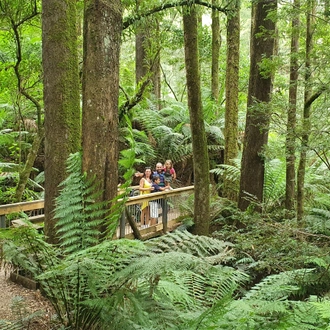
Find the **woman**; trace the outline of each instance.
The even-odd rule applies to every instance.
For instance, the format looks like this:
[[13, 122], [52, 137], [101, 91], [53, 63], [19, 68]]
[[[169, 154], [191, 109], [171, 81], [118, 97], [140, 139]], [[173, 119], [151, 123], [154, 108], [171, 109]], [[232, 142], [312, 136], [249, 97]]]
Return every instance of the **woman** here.
[[[139, 187], [140, 193], [140, 195], [145, 194], [149, 194], [153, 190], [151, 176], [151, 172], [152, 174], [150, 167], [146, 167], [144, 174], [140, 181]], [[141, 227], [145, 228], [145, 227], [149, 226], [150, 216], [149, 203], [144, 201], [141, 207]]]

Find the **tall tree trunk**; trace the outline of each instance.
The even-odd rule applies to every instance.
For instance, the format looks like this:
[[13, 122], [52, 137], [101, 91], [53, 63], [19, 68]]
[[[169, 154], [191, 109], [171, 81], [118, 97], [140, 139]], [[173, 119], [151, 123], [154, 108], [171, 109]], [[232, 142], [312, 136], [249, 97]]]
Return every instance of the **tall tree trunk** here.
[[286, 192], [285, 207], [288, 212], [294, 210], [295, 192], [295, 153], [296, 131], [297, 96], [298, 82], [298, 72], [299, 66], [297, 56], [299, 49], [299, 35], [300, 21], [299, 16], [300, 0], [294, 0], [294, 6], [295, 10], [293, 15], [292, 24], [291, 46], [290, 69], [289, 103], [287, 122], [286, 147]]
[[103, 193], [99, 200], [110, 201], [117, 195], [118, 173], [118, 107], [119, 85], [119, 66], [120, 44], [122, 28], [122, 6], [120, 0], [108, 0], [104, 1], [92, 0], [85, 0], [84, 24], [83, 73], [83, 112], [82, 119], [83, 135], [82, 139], [83, 151], [83, 169], [89, 177], [95, 177], [96, 181]]
[[155, 56], [153, 61], [152, 70], [152, 79], [153, 93], [155, 97], [155, 98], [158, 102], [158, 109], [160, 110], [162, 106], [161, 105], [161, 68], [160, 51], [161, 47], [160, 40], [160, 35], [159, 24], [158, 19], [155, 23], [155, 27], [154, 34], [155, 32], [154, 40], [155, 44], [153, 48], [155, 49]]
[[[239, 72], [239, 56], [240, 34], [240, 0], [236, 0], [233, 12], [228, 14], [227, 23], [227, 55], [226, 78], [226, 91], [225, 126], [225, 143], [224, 164], [233, 165], [233, 159], [237, 158], [238, 154], [238, 94]], [[231, 200], [237, 201], [237, 189], [236, 184], [224, 177], [224, 183], [223, 196]]]
[[[275, 39], [274, 35], [275, 29], [275, 23], [271, 18], [267, 17], [269, 13], [275, 10], [277, 5], [276, 0], [261, 0], [252, 3], [252, 17], [250, 59], [250, 70], [246, 122], [244, 145], [241, 170], [240, 188], [238, 206], [242, 210], [246, 210], [251, 203], [251, 196], [260, 205], [263, 199], [264, 171], [264, 164], [263, 149], [267, 144], [268, 140], [269, 120], [270, 113], [269, 104], [272, 88], [272, 72], [268, 65], [261, 65], [262, 61], [271, 60], [274, 50]], [[259, 206], [257, 209], [262, 210]]]
[[209, 161], [207, 147], [207, 142], [203, 117], [203, 113], [201, 97], [199, 62], [198, 41], [198, 37], [197, 25], [198, 23], [195, 5], [188, 8], [184, 8], [183, 22], [184, 30], [185, 57], [188, 103], [192, 136], [192, 142], [194, 166], [195, 203], [194, 206], [194, 226], [193, 233], [201, 235], [209, 235], [209, 215], [210, 209], [209, 185], [210, 181], [209, 174]]
[[[214, 100], [218, 101], [219, 95], [219, 57], [221, 42], [220, 24], [219, 15], [219, 11], [212, 8], [212, 26], [211, 24], [212, 32], [212, 54], [211, 77], [211, 90], [212, 96]], [[212, 0], [212, 5], [218, 5], [218, 0]]]
[[[156, 18], [150, 17], [138, 23], [138, 27], [136, 28], [135, 47], [135, 58], [136, 80], [137, 85], [146, 79], [150, 79], [152, 85], [150, 89], [156, 100], [160, 100], [161, 95], [160, 76], [160, 47], [159, 24]], [[141, 0], [136, 1], [136, 10], [139, 11], [139, 5]], [[159, 109], [160, 107], [160, 103], [158, 103]]]
[[[145, 26], [141, 26], [139, 25], [136, 30], [135, 41], [135, 71], [136, 84], [138, 85], [141, 80], [145, 77], [148, 71], [146, 52], [146, 40], [147, 38]], [[138, 8], [138, 3], [137, 5], [137, 10]]]
[[313, 38], [315, 19], [315, 0], [307, 0], [307, 16], [306, 20], [307, 26], [306, 34], [305, 75], [304, 109], [303, 114], [303, 133], [301, 139], [301, 147], [300, 158], [298, 167], [297, 184], [297, 219], [298, 223], [301, 223], [303, 219], [304, 207], [304, 184], [305, 180], [306, 164], [308, 144], [310, 131], [310, 116], [311, 104], [309, 101], [312, 94], [310, 83], [312, 75], [311, 60], [311, 54], [313, 47]]
[[76, 11], [76, 0], [42, 0], [42, 38], [43, 42], [42, 55], [44, 78], [45, 135], [45, 233], [49, 242], [56, 243], [55, 222], [53, 215], [55, 199], [59, 194], [58, 185], [65, 179], [66, 167], [66, 161], [70, 153], [75, 152], [80, 148], [81, 139], [80, 116], [80, 103], [77, 46]]

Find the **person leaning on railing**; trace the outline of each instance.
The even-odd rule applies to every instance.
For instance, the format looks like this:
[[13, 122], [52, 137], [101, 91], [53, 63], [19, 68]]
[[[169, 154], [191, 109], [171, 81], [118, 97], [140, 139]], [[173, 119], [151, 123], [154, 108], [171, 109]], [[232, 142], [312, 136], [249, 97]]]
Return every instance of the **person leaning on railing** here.
[[[146, 167], [143, 177], [141, 178], [139, 186], [140, 194], [149, 194], [154, 188], [152, 187], [151, 172], [152, 174], [150, 167]], [[149, 203], [146, 201], [142, 203], [141, 210], [141, 227], [144, 227], [149, 226], [150, 217], [150, 213]]]
[[[150, 207], [150, 225], [156, 225], [158, 220], [159, 215], [158, 210], [158, 202], [156, 201], [152, 201], [149, 203]], [[168, 189], [168, 188], [160, 186], [160, 178], [158, 174], [154, 174], [152, 180], [153, 181], [152, 184], [153, 190], [150, 192], [153, 193], [163, 191]]]
[[171, 160], [166, 160], [164, 166], [164, 175], [165, 187], [166, 187], [171, 190], [173, 189], [171, 186], [172, 180], [173, 182], [176, 178], [176, 172], [174, 168], [173, 169], [173, 164]]

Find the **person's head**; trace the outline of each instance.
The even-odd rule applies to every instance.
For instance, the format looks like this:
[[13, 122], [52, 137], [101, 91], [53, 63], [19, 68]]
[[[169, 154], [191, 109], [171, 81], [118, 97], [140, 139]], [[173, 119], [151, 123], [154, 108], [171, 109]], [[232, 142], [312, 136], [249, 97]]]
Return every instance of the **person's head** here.
[[146, 167], [145, 169], [144, 176], [146, 177], [150, 177], [151, 175], [151, 168], [150, 167]]
[[152, 179], [154, 183], [159, 184], [160, 183], [160, 179], [159, 175], [154, 175]]
[[173, 165], [171, 160], [166, 160], [164, 164], [165, 168], [171, 169]]
[[156, 166], [156, 170], [159, 174], [160, 173], [163, 171], [163, 167], [162, 163], [157, 163]]

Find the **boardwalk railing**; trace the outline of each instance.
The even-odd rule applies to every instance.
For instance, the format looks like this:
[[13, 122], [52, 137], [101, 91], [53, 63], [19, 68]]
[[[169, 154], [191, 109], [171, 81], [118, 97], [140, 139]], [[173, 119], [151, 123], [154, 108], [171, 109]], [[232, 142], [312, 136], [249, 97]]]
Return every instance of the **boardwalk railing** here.
[[[189, 186], [187, 187], [177, 188], [172, 190], [148, 194], [129, 197], [125, 204], [128, 212], [123, 213], [117, 234], [117, 237], [121, 238], [125, 237], [129, 238], [134, 236], [132, 225], [129, 221], [128, 217], [131, 217], [139, 231], [144, 233], [157, 232], [161, 231], [165, 233], [176, 221], [181, 216], [185, 215], [182, 206], [187, 199], [194, 193], [194, 186]], [[149, 206], [149, 214], [150, 218], [154, 218], [156, 223], [153, 225], [142, 226], [141, 215], [141, 207], [143, 202], [147, 202]]]
[[[181, 205], [193, 194], [194, 186], [188, 186], [167, 191], [129, 197], [125, 203], [126, 212], [122, 215], [116, 236], [117, 238], [121, 238], [125, 237], [130, 238], [134, 236], [132, 227], [136, 227], [140, 232], [145, 233], [158, 232], [160, 231], [165, 232], [175, 223], [176, 219], [184, 214]], [[3, 205], [0, 206], [0, 228], [4, 228], [11, 225], [16, 226], [24, 224], [23, 218], [27, 218], [33, 223], [40, 223], [44, 221], [44, 200], [38, 200], [34, 201]], [[156, 223], [151, 226], [141, 227], [141, 206], [143, 202], [147, 202], [150, 209], [150, 215], [154, 218]], [[129, 224], [129, 220], [135, 224]]]
[[0, 228], [6, 228], [10, 223], [15, 226], [15, 220], [18, 224], [21, 218], [28, 218], [32, 223], [39, 222], [43, 222], [44, 218], [44, 200], [37, 200], [35, 201], [31, 201], [11, 204], [1, 205], [0, 208]]

